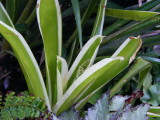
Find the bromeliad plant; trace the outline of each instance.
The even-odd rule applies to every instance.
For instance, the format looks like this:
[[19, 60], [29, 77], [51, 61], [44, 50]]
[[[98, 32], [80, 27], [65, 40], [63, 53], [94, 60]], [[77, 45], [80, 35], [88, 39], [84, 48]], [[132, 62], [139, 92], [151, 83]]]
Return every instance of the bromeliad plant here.
[[[0, 22], [0, 32], [6, 39], [10, 44], [15, 54], [23, 72], [28, 86], [29, 92], [33, 94], [37, 97], [42, 98], [45, 102], [49, 109], [53, 109], [51, 110], [58, 115], [72, 106], [75, 105], [76, 109], [80, 109], [94, 94], [94, 93], [100, 89], [117, 75], [123, 70], [134, 60], [136, 55], [142, 44], [142, 40], [138, 37], [129, 37], [117, 50], [110, 58], [106, 58], [94, 64], [95, 59], [100, 45], [103, 41], [102, 33], [104, 21], [105, 11], [105, 6], [108, 0], [101, 0], [98, 11], [97, 16], [91, 36], [91, 39], [84, 45], [79, 54], [71, 66], [71, 67], [68, 71], [68, 66], [66, 60], [61, 57], [62, 45], [62, 23], [60, 9], [59, 5], [58, 0], [38, 0], [37, 5], [37, 17], [38, 23], [43, 40], [44, 45], [44, 49], [46, 70], [46, 87], [40, 70], [40, 69], [31, 50], [22, 35], [16, 30], [2, 4], [1, 4], [1, 15], [3, 16]], [[76, 17], [77, 26], [81, 25], [79, 20], [80, 16], [79, 13]], [[79, 38], [80, 42], [82, 38], [80, 37], [82, 32], [79, 26], [78, 29]], [[73, 4], [76, 4], [75, 1], [72, 1]]]

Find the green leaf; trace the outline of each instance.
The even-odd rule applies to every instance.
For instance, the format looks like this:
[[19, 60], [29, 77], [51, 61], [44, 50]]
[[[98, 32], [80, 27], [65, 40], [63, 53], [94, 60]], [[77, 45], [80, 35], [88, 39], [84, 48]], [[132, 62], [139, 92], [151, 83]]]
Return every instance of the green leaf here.
[[34, 56], [25, 40], [20, 33], [19, 33], [14, 29], [7, 25], [1, 21], [0, 22], [0, 32], [6, 39], [9, 42], [13, 49], [15, 53], [20, 65], [22, 69], [30, 92], [36, 96], [41, 98], [45, 101], [49, 108], [50, 108], [50, 106], [49, 102], [48, 97], [45, 86], [39, 67]]
[[143, 76], [141, 76], [141, 80], [139, 81], [142, 81], [142, 84], [144, 80], [145, 81], [144, 79], [146, 78], [144, 77], [148, 78], [147, 75], [150, 69], [151, 69], [151, 65], [150, 63], [146, 61], [141, 58], [137, 58], [134, 64], [123, 78], [121, 78], [117, 84], [111, 89], [110, 93], [110, 97], [114, 96], [128, 81], [129, 83], [129, 79], [130, 81], [132, 77], [139, 73], [141, 73], [139, 74], [143, 73]]
[[[123, 59], [121, 58], [117, 58], [113, 59], [109, 58], [107, 58], [103, 60], [90, 67], [79, 77], [73, 83], [68, 89], [58, 102], [56, 104], [53, 108], [53, 112], [57, 114], [58, 114], [69, 108], [78, 101], [79, 101], [81, 96], [86, 92], [90, 92], [91, 88], [90, 90], [88, 90], [92, 84], [93, 84], [95, 80], [104, 80], [104, 74], [116, 64], [119, 63]], [[96, 86], [99, 87], [99, 85]], [[94, 90], [96, 89], [91, 89]], [[106, 81], [102, 81], [104, 82]], [[105, 76], [106, 78], [106, 75]], [[88, 96], [88, 93], [87, 94]]]
[[160, 117], [160, 107], [158, 106], [151, 106], [148, 112], [147, 113], [148, 116], [151, 117]]
[[82, 38], [82, 34], [81, 21], [80, 9], [79, 5], [79, 1], [77, 0], [71, 0], [72, 4], [75, 17], [77, 27], [79, 39], [80, 46], [82, 49], [83, 43]]
[[[55, 104], [57, 100], [57, 56], [61, 56], [61, 49], [62, 33], [62, 22], [61, 18], [60, 7], [58, 1], [59, 0], [46, 0], [48, 1], [42, 0], [38, 0], [37, 5], [37, 17], [39, 26], [43, 40], [44, 45], [45, 59], [46, 66], [47, 82], [47, 89], [49, 97], [50, 103]], [[47, 16], [46, 14], [47, 12]]]
[[32, 96], [30, 96], [27, 92], [23, 92], [16, 96], [14, 92], [10, 92], [12, 93], [7, 93], [3, 101], [3, 106], [0, 107], [0, 119], [3, 120], [14, 120], [18, 119], [23, 120], [21, 119], [37, 118], [46, 119], [50, 117], [51, 115], [51, 114], [48, 110], [44, 103], [44, 101], [36, 97]]
[[86, 63], [88, 61], [87, 65], [84, 69], [83, 71], [87, 68], [92, 65], [97, 54], [97, 52], [103, 37], [101, 36], [97, 35], [95, 36], [88, 41], [80, 52], [76, 59], [72, 65], [67, 76], [66, 77], [66, 82], [68, 85], [68, 87], [74, 82], [76, 77], [78, 74], [77, 72], [81, 69], [85, 62]]
[[6, 24], [14, 28], [14, 26], [7, 12], [1, 2], [0, 3], [0, 20]]
[[143, 21], [137, 23], [125, 28], [114, 33], [104, 38], [102, 42], [102, 46], [101, 46], [99, 51], [99, 55], [102, 55], [107, 53], [111, 53], [116, 49], [118, 48], [119, 44], [123, 43], [124, 40], [131, 35], [138, 35], [145, 32], [145, 31], [150, 29], [154, 27], [159, 24], [160, 20], [160, 15], [158, 15], [160, 14], [156, 15]]
[[12, 20], [13, 21], [14, 21], [16, 12], [16, 0], [6, 0], [6, 9], [9, 15]]
[[108, 16], [124, 19], [128, 19], [137, 21], [141, 21], [147, 19], [156, 15], [160, 13], [156, 12], [143, 11], [129, 10], [112, 9], [107, 8], [106, 11], [106, 15]]
[[[110, 70], [106, 69], [106, 74], [104, 74], [100, 77], [103, 77], [96, 80], [98, 81], [93, 82], [95, 83], [90, 86], [90, 89], [87, 90], [86, 93], [82, 93], [85, 94], [79, 99], [87, 99], [85, 98], [87, 94], [89, 95], [90, 93], [90, 97], [99, 89], [105, 85], [107, 83], [114, 77], [117, 75], [129, 65], [134, 59], [136, 55], [142, 44], [142, 40], [138, 37], [131, 37], [127, 39], [118, 49], [111, 57], [112, 58], [121, 57], [125, 58], [123, 60], [118, 63], [115, 63], [111, 68]], [[84, 102], [87, 102], [87, 100], [84, 100]], [[81, 107], [77, 106], [78, 109]], [[92, 90], [92, 94], [91, 96], [91, 92]], [[107, 73], [107, 77], [106, 75]]]
[[[82, 28], [84, 26], [89, 18], [93, 12], [93, 11], [95, 8], [99, 0], [90, 0], [90, 2], [86, 10], [85, 9], [85, 14], [84, 12], [81, 22], [82, 20]], [[71, 36], [67, 41], [68, 42], [64, 45], [67, 47], [71, 46], [70, 45], [73, 41], [73, 39], [74, 41], [78, 32], [77, 29], [76, 29]]]
[[85, 70], [83, 74], [78, 77], [68, 89], [58, 102], [56, 104], [53, 108], [53, 110], [56, 114], [60, 114], [63, 111], [67, 109], [72, 105], [77, 103], [84, 99], [86, 99], [87, 96], [91, 95], [96, 92], [96, 91], [102, 87], [107, 83], [114, 77], [130, 64], [134, 59], [136, 54], [140, 48], [142, 43], [141, 39], [140, 38], [132, 37], [130, 38], [128, 38], [119, 48], [111, 58], [107, 58], [102, 60], [94, 65]]
[[128, 27], [121, 30], [113, 34], [112, 34], [103, 40], [102, 44], [104, 44], [108, 42], [108, 41], [112, 41], [118, 39], [119, 39], [126, 36], [128, 37], [129, 36], [132, 34], [136, 34], [136, 31], [139, 35], [141, 31], [145, 29], [146, 32], [146, 29], [156, 25], [159, 24], [160, 20], [160, 14], [158, 14], [154, 16], [144, 20], [140, 22]]
[[91, 36], [92, 37], [96, 35], [102, 35], [103, 26], [104, 22], [105, 14], [105, 10], [107, 2], [107, 0], [101, 0], [100, 5], [99, 3], [99, 8], [97, 14], [96, 21], [95, 21], [93, 30]]
[[[103, 35], [108, 35], [114, 31], [118, 30], [117, 29], [122, 27], [126, 24], [132, 21], [128, 20], [118, 19], [120, 20], [118, 20], [108, 27], [103, 30]], [[151, 10], [151, 9], [159, 4], [160, 4], [160, 1], [158, 0], [153, 0], [149, 2], [148, 2], [142, 6], [137, 9], [138, 10], [144, 11], [148, 11]]]

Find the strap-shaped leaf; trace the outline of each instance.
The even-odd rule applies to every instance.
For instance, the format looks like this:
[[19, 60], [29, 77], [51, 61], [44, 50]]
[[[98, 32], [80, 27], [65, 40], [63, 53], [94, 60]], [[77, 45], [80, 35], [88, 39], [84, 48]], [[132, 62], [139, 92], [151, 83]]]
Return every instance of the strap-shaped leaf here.
[[97, 14], [96, 20], [94, 26], [91, 37], [95, 36], [96, 35], [102, 35], [103, 26], [104, 22], [105, 14], [105, 10], [107, 2], [107, 0], [101, 0], [100, 5], [99, 3], [99, 8]]
[[[70, 69], [65, 81], [69, 84], [67, 85], [68, 87], [72, 84], [76, 77], [77, 75], [78, 77], [78, 70], [83, 69], [84, 69], [83, 71], [88, 67], [93, 64], [95, 58], [97, 54], [97, 52], [103, 37], [99, 35], [97, 35], [93, 37], [88, 41], [80, 52], [73, 64]], [[85, 62], [86, 64], [85, 69], [84, 66]]]
[[[97, 2], [100, 0], [90, 0], [90, 2], [82, 17], [81, 24], [82, 22], [81, 26], [83, 27], [86, 23], [89, 17], [90, 17], [93, 12], [93, 11], [95, 8], [97, 4]], [[74, 41], [76, 36], [78, 32], [78, 31], [76, 28], [75, 30], [68, 40], [66, 42], [65, 46], [67, 47], [71, 46], [70, 45], [73, 41], [73, 39]]]
[[68, 68], [66, 60], [63, 58], [58, 56], [57, 59], [57, 66], [60, 73], [62, 83], [63, 89], [64, 92], [64, 87], [65, 87], [67, 83], [66, 84], [65, 78], [68, 73]]
[[39, 26], [43, 40], [44, 45], [45, 59], [46, 66], [47, 82], [47, 88], [49, 96], [50, 102], [54, 104], [56, 103], [57, 99], [57, 55], [61, 56], [61, 49], [62, 31], [62, 22], [61, 18], [60, 7], [58, 1], [59, 0], [38, 0], [37, 5], [37, 17]]
[[1, 2], [0, 3], [0, 20], [6, 24], [14, 28], [14, 26], [7, 12]]
[[151, 117], [160, 117], [160, 107], [158, 106], [151, 106], [148, 112], [147, 113], [148, 116]]
[[62, 112], [72, 106], [79, 98], [85, 91], [86, 93], [86, 89], [90, 88], [90, 87], [94, 82], [96, 80], [104, 79], [104, 73], [105, 75], [107, 70], [108, 72], [115, 64], [120, 63], [120, 61], [124, 58], [117, 58], [113, 59], [111, 58], [107, 58], [97, 63], [89, 68], [79, 77], [77, 79], [69, 88], [62, 97], [56, 104], [53, 108], [53, 111], [57, 114], [58, 114]]
[[77, 0], [71, 0], [72, 4], [75, 17], [77, 27], [79, 40], [80, 46], [82, 48], [83, 44], [82, 41], [83, 43], [82, 38], [82, 34], [81, 21], [80, 9], [79, 5], [79, 1]]
[[[7, 12], [3, 6], [1, 2], [0, 3], [0, 20], [4, 22], [6, 24], [12, 27], [13, 29], [14, 27], [14, 26]], [[10, 50], [11, 47], [10, 46], [8, 42], [4, 39], [3, 38], [2, 46], [1, 50], [3, 51], [6, 50]]]
[[138, 11], [134, 10], [136, 11], [131, 10], [127, 10], [113, 9], [107, 8], [106, 11], [106, 15], [108, 16], [124, 19], [128, 19], [132, 20], [141, 21], [149, 18], [155, 16], [153, 15], [160, 14], [158, 12], [154, 12], [144, 11]]
[[6, 0], [6, 9], [9, 15], [12, 20], [13, 21], [14, 21], [16, 10], [16, 0]]
[[[142, 75], [140, 76], [142, 76], [140, 81], [142, 81], [142, 84], [144, 80], [142, 80], [147, 74], [149, 71], [151, 67], [151, 64], [147, 61], [146, 61], [141, 58], [137, 58], [134, 64], [124, 77], [120, 79], [118, 83], [111, 89], [110, 93], [110, 97], [113, 97], [126, 83], [134, 76], [139, 73]], [[141, 74], [142, 72], [143, 74], [143, 75]]]
[[1, 21], [0, 22], [0, 33], [5, 37], [12, 47], [21, 66], [29, 89], [31, 93], [35, 95], [37, 97], [39, 97], [45, 100], [45, 101], [49, 108], [50, 107], [49, 102], [49, 101], [45, 86], [39, 67], [34, 56], [25, 40], [20, 33], [19, 33], [14, 29], [7, 25]]
[[72, 105], [77, 103], [86, 98], [86, 97], [105, 85], [107, 83], [114, 77], [118, 74], [132, 62], [142, 43], [141, 39], [138, 37], [139, 38], [134, 37], [130, 37], [122, 44], [112, 57], [113, 58], [107, 58], [97, 63], [89, 68], [80, 76], [79, 76], [62, 97], [56, 104], [53, 108], [53, 111], [58, 114], [67, 109]]
[[[118, 49], [111, 57], [112, 58], [118, 57], [122, 57], [125, 59], [118, 64], [115, 64], [110, 71], [106, 71], [108, 73], [104, 76], [109, 75], [104, 79], [100, 79], [96, 81], [95, 79], [94, 84], [91, 85], [89, 89], [85, 92], [83, 94], [80, 98], [79, 96], [79, 100], [85, 99], [87, 96], [93, 93], [94, 93], [102, 87], [107, 83], [114, 77], [118, 74], [124, 69], [134, 60], [136, 55], [142, 44], [142, 40], [138, 37], [129, 37]], [[79, 108], [83, 106], [82, 105], [79, 107], [80, 106], [76, 106], [79, 110]], [[86, 100], [84, 100], [82, 104], [85, 104]], [[112, 73], [111, 71], [112, 69], [113, 71]], [[89, 99], [88, 97], [87, 99]]]

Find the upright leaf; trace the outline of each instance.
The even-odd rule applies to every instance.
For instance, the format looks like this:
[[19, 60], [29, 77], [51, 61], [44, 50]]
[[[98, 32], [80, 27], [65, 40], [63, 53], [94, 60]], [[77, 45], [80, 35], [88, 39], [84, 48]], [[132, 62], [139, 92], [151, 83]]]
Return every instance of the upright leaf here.
[[[7, 12], [3, 6], [1, 2], [0, 3], [0, 20], [4, 22], [6, 24], [14, 28], [14, 26], [11, 19], [10, 18]], [[8, 42], [4, 39], [3, 38], [2, 46], [1, 50], [3, 51], [4, 50], [10, 50], [11, 47], [10, 46]]]
[[[88, 19], [91, 15], [93, 12], [93, 11], [95, 8], [99, 0], [90, 0], [90, 2], [86, 10], [85, 9], [85, 13], [83, 15], [81, 23], [82, 23], [82, 27], [85, 25]], [[67, 41], [65, 45], [66, 47], [70, 46], [71, 42], [72, 43], [76, 36], [78, 32], [76, 28], [75, 30], [71, 36]]]
[[50, 103], [55, 104], [57, 100], [57, 57], [58, 55], [61, 56], [61, 49], [62, 31], [62, 22], [61, 18], [60, 7], [58, 1], [59, 0], [38, 0], [37, 5], [37, 17], [39, 26], [43, 40], [44, 45], [45, 59], [46, 68], [47, 80], [47, 90], [49, 95]]
[[81, 21], [80, 9], [79, 5], [79, 1], [77, 0], [71, 0], [73, 8], [74, 13], [76, 21], [76, 23], [78, 32], [80, 47], [82, 48], [83, 44], [82, 41], [83, 43], [82, 38], [82, 34]]
[[20, 64], [22, 68], [24, 75], [26, 79], [27, 84], [30, 92], [36, 96], [41, 98], [45, 101], [49, 108], [50, 108], [49, 100], [48, 97], [45, 86], [39, 67], [34, 56], [25, 40], [20, 33], [19, 33], [14, 29], [7, 25], [1, 21], [0, 22], [0, 32], [6, 39], [9, 42], [13, 49]]
[[103, 25], [104, 24], [105, 12], [107, 1], [108, 0], [101, 0], [100, 5], [99, 3], [99, 8], [97, 14], [96, 20], [94, 24], [94, 26], [91, 37], [95, 36], [96, 35], [102, 35]]
[[12, 20], [13, 21], [14, 21], [16, 10], [16, 0], [6, 0], [6, 9], [9, 15]]

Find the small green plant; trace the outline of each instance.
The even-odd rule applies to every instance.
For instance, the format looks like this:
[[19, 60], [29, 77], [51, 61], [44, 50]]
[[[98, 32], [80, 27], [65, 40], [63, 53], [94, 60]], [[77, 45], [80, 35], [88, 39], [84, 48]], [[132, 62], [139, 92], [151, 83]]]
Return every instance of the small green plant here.
[[[52, 115], [48, 110], [47, 106], [45, 105], [43, 100], [39, 98], [37, 98], [28, 94], [27, 92], [23, 92], [17, 95], [16, 96], [14, 92], [8, 92], [4, 98], [5, 99], [1, 99], [1, 100], [0, 103], [0, 118], [1, 120], [5, 120], [26, 119], [37, 119], [37, 120], [41, 118], [42, 119], [49, 119]], [[0, 95], [0, 97], [2, 98], [2, 95]]]
[[[140, 37], [130, 37], [129, 33], [137, 30], [137, 27], [140, 23], [130, 27], [125, 28], [124, 30], [106, 37], [102, 35], [103, 31], [103, 27], [105, 15], [105, 11], [113, 12], [112, 16], [116, 16], [121, 17], [121, 16], [116, 15], [117, 11], [120, 13], [126, 12], [131, 13], [131, 11], [116, 10], [108, 9], [106, 11], [105, 7], [107, 3], [107, 0], [101, 0], [99, 4], [97, 15], [90, 38], [83, 47], [82, 40], [82, 34], [81, 25], [83, 26], [86, 21], [91, 14], [94, 10], [94, 7], [98, 1], [96, 2], [92, 0], [84, 15], [81, 20], [79, 12], [80, 12], [78, 2], [77, 0], [76, 1], [72, 0], [73, 9], [75, 14], [77, 26], [77, 30], [71, 37], [72, 39], [67, 41], [69, 45], [70, 43], [75, 40], [75, 43], [78, 39], [81, 47], [81, 50], [76, 58], [70, 68], [69, 68], [66, 61], [62, 56], [62, 21], [59, 2], [58, 0], [38, 0], [36, 8], [37, 14], [37, 19], [41, 35], [43, 40], [45, 60], [46, 72], [46, 80], [44, 80], [39, 67], [35, 58], [28, 44], [21, 34], [16, 30], [10, 18], [2, 4], [0, 11], [2, 16], [0, 23], [0, 33], [4, 36], [11, 46], [20, 65], [25, 77], [27, 84], [29, 92], [36, 96], [44, 100], [49, 110], [52, 110], [55, 114], [59, 115], [64, 111], [68, 110], [71, 106], [76, 105], [76, 111], [83, 107], [88, 100], [100, 89], [131, 64], [140, 48], [142, 44], [142, 41]], [[113, 55], [100, 61], [96, 63], [94, 62], [100, 46], [102, 42], [102, 46], [99, 52], [103, 52], [104, 45], [109, 41], [118, 40], [122, 37], [124, 37], [124, 32], [127, 37], [125, 36], [125, 42], [123, 38], [120, 46]], [[113, 96], [124, 84], [131, 77], [139, 73], [143, 73], [141, 78], [139, 82], [141, 83], [138, 87], [139, 90], [143, 83], [144, 79], [143, 79], [150, 69], [150, 65], [140, 58], [139, 59], [140, 63], [144, 63], [140, 67], [140, 70], [137, 66], [133, 74], [126, 74], [127, 79], [122, 79], [118, 85], [110, 91]], [[160, 15], [156, 13], [144, 12], [137, 12], [138, 15], [146, 14], [137, 20], [142, 21], [142, 26], [139, 26], [142, 28], [144, 24], [148, 27], [153, 25], [158, 24], [158, 20], [154, 19]], [[146, 20], [146, 16], [152, 17]], [[76, 34], [78, 34], [78, 38], [75, 38]], [[128, 18], [128, 16], [123, 16], [124, 18]], [[146, 25], [146, 23], [150, 22], [152, 23]]]

